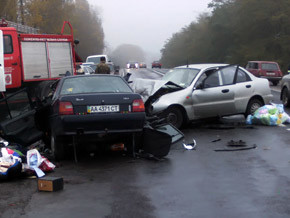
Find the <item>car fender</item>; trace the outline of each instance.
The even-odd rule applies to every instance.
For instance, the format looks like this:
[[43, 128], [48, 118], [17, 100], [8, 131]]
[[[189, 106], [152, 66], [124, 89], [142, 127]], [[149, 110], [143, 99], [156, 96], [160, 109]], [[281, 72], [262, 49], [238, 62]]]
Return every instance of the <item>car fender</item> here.
[[161, 112], [172, 106], [177, 106], [182, 108], [185, 111], [187, 118], [189, 114], [193, 114], [192, 100], [191, 95], [190, 88], [186, 88], [188, 89], [185, 89], [173, 92], [163, 95], [153, 103], [152, 104], [153, 109], [152, 112], [154, 114], [160, 113]]
[[284, 88], [287, 88], [288, 90], [288, 95], [290, 95], [290, 75], [285, 75], [282, 79], [281, 83], [281, 87], [280, 100], [282, 100], [282, 92]]
[[261, 78], [257, 78], [257, 77], [253, 79], [254, 85], [253, 83], [254, 90], [253, 88], [252, 99], [255, 96], [260, 96], [265, 104], [269, 104], [272, 99], [273, 99], [273, 95], [272, 95], [270, 87], [269, 82], [267, 79]]

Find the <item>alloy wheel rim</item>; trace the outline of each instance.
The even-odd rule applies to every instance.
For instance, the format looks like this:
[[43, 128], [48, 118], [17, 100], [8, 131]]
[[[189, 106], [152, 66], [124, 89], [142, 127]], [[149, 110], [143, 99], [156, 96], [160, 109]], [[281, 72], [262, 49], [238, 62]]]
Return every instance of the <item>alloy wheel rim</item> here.
[[254, 114], [257, 109], [260, 108], [260, 104], [256, 103], [255, 103], [253, 104], [252, 104], [250, 112], [250, 114]]
[[168, 122], [174, 125], [177, 123], [177, 117], [175, 113], [169, 113], [167, 119]]

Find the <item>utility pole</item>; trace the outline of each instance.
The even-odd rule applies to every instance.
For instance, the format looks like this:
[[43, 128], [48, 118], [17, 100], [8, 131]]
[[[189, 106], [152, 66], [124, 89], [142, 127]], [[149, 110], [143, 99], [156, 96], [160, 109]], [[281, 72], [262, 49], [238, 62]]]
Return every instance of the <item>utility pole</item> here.
[[20, 21], [23, 26], [25, 24], [24, 19], [24, 9], [23, 0], [19, 0], [19, 5], [20, 3], [19, 7], [20, 11]]

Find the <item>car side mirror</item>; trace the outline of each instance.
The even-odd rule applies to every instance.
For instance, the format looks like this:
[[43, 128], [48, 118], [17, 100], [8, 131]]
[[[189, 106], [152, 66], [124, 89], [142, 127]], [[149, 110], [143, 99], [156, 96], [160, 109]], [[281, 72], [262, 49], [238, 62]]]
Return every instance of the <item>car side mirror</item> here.
[[77, 39], [75, 39], [74, 42], [75, 45], [78, 45], [79, 44], [79, 40]]

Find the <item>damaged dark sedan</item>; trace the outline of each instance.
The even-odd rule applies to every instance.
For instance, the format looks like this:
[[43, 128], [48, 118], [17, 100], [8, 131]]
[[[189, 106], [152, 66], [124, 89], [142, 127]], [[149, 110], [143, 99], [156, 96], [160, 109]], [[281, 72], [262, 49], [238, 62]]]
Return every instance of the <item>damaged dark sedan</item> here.
[[86, 143], [99, 141], [114, 142], [125, 142], [130, 149], [134, 149], [135, 134], [142, 133], [145, 120], [145, 112], [143, 100], [139, 94], [133, 93], [133, 91], [122, 77], [114, 75], [86, 75], [84, 76], [71, 76], [62, 78], [57, 85], [50, 106], [49, 118], [51, 141], [51, 148], [55, 158], [60, 160], [64, 157], [65, 149], [65, 145], [69, 144], [76, 137]]

